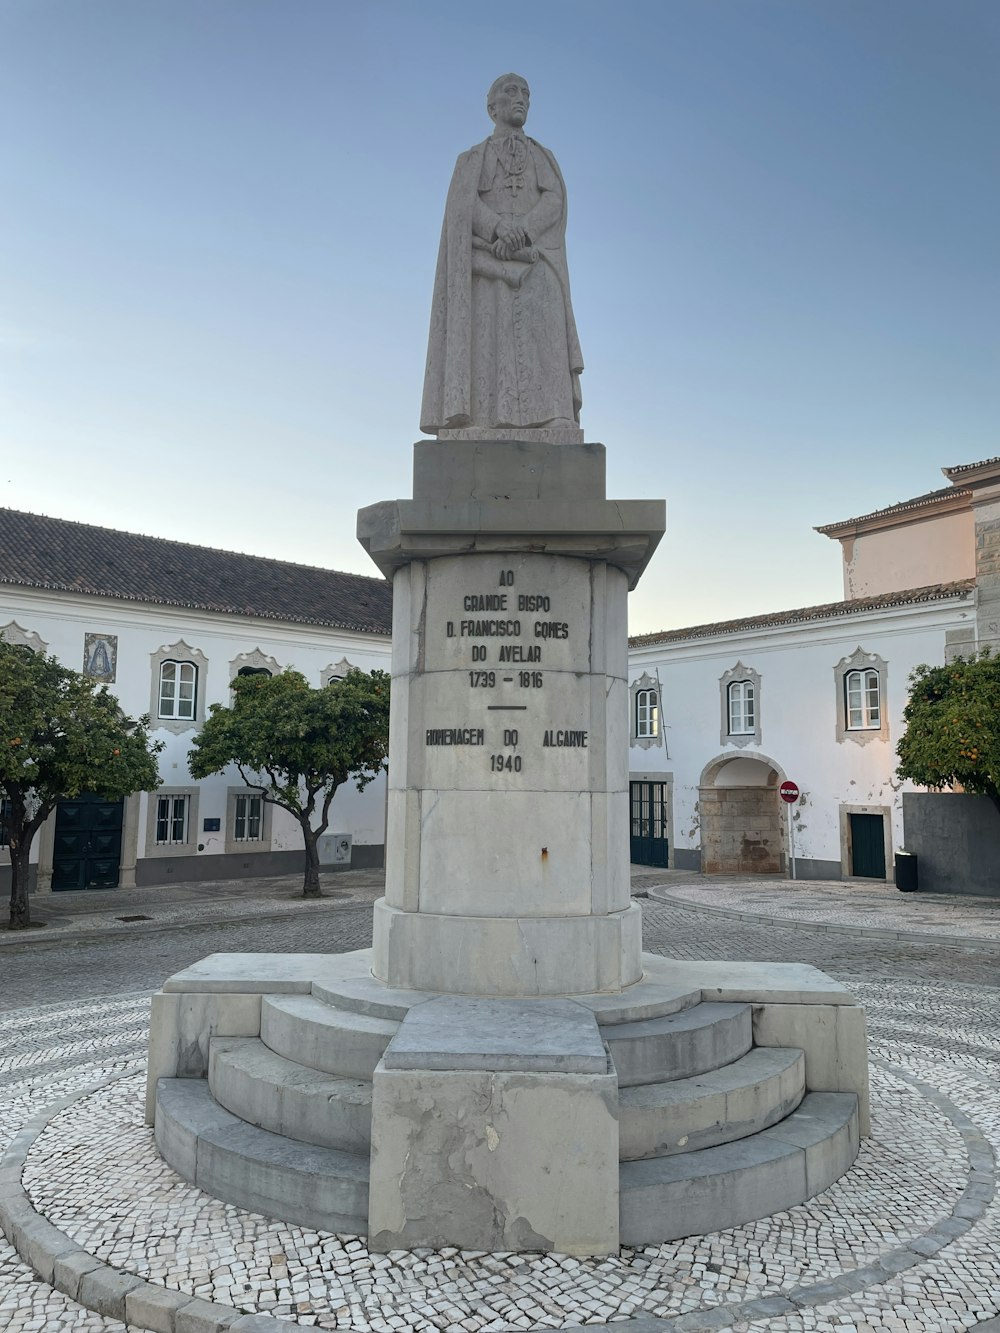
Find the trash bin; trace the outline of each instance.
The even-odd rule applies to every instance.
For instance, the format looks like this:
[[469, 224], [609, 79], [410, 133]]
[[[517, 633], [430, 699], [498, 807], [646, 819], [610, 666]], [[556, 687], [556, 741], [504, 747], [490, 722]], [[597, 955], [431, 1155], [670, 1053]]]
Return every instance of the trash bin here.
[[918, 890], [918, 879], [917, 854], [904, 851], [896, 852], [894, 864], [896, 888], [902, 892], [912, 892]]

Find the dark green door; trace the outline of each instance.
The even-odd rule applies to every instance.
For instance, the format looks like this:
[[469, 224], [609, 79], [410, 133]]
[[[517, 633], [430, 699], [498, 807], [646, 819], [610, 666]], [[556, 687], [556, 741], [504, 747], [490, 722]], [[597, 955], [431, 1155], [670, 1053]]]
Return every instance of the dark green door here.
[[103, 889], [117, 887], [119, 878], [124, 801], [107, 801], [92, 795], [83, 795], [77, 799], [61, 801], [57, 806], [53, 863], [52, 890]]
[[630, 853], [632, 863], [664, 867], [668, 866], [668, 812], [667, 808], [668, 790], [666, 782], [634, 781], [630, 783], [631, 836]]
[[851, 827], [851, 873], [855, 876], [885, 879], [886, 873], [884, 841], [884, 823], [882, 815], [872, 814], [853, 814], [849, 815]]

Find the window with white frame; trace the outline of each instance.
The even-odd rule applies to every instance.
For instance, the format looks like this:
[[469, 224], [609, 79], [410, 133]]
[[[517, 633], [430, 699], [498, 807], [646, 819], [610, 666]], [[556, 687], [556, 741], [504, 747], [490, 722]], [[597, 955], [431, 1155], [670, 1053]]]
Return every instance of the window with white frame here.
[[840, 660], [834, 668], [837, 695], [836, 700], [836, 736], [838, 743], [848, 741], [861, 745], [889, 741], [889, 723], [887, 703], [888, 665], [880, 655], [859, 645], [854, 652]]
[[754, 735], [756, 728], [756, 704], [755, 689], [753, 681], [746, 679], [732, 681], [728, 686], [728, 729], [730, 735]]
[[189, 839], [190, 807], [190, 796], [184, 795], [169, 794], [156, 796], [155, 833], [155, 842], [157, 846], [172, 846], [186, 844]]
[[180, 721], [193, 721], [196, 716], [197, 684], [198, 669], [194, 662], [167, 660], [160, 664], [158, 717]]
[[637, 691], [635, 697], [635, 734], [637, 738], [655, 738], [659, 733], [659, 702], [656, 690], [647, 688]]
[[235, 796], [233, 814], [233, 841], [241, 843], [258, 842], [263, 839], [263, 799], [260, 794], [240, 793]]
[[847, 672], [844, 679], [847, 728], [851, 730], [866, 729], [878, 729], [881, 725], [881, 704], [879, 671], [870, 668], [861, 670], [856, 669]]
[[629, 684], [629, 719], [630, 745], [641, 749], [660, 748], [666, 753], [666, 743], [661, 715], [661, 692], [658, 676], [645, 672], [640, 676]]
[[739, 661], [719, 678], [720, 718], [720, 741], [723, 746], [743, 747], [762, 744], [762, 679], [760, 673], [752, 667]]
[[150, 654], [150, 713], [156, 727], [177, 734], [196, 729], [205, 716], [205, 697], [209, 663], [205, 653], [182, 640], [165, 644]]

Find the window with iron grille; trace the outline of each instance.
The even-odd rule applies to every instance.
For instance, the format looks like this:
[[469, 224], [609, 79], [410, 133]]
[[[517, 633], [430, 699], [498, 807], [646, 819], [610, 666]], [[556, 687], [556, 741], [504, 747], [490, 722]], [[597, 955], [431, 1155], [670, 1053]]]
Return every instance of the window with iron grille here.
[[179, 845], [188, 842], [190, 797], [186, 795], [163, 795], [157, 797], [155, 839], [157, 845]]
[[239, 842], [255, 842], [262, 840], [262, 824], [263, 800], [260, 795], [246, 794], [238, 794], [235, 798], [234, 809], [233, 840]]

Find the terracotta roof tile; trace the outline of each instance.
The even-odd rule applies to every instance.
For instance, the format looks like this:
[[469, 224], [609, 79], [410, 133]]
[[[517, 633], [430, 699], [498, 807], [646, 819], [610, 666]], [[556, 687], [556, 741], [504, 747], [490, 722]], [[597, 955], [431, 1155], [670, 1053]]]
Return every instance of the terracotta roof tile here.
[[391, 586], [385, 580], [183, 543], [7, 509], [0, 509], [0, 583], [108, 597], [121, 600], [165, 605], [382, 634], [391, 633]]
[[943, 469], [946, 475], [951, 476], [974, 470], [979, 468], [993, 464], [1000, 464], [1000, 456], [995, 456], [976, 462], [967, 464], [948, 467]]
[[857, 524], [896, 513], [901, 513], [929, 506], [946, 497], [966, 497], [972, 495], [970, 490], [950, 485], [862, 515], [817, 527], [814, 530], [822, 534], [827, 534], [847, 526]]
[[633, 648], [700, 638], [707, 638], [818, 620], [843, 617], [878, 609], [930, 602], [968, 593], [976, 586], [974, 578], [952, 582], [787, 611], [630, 637], [629, 646]]

